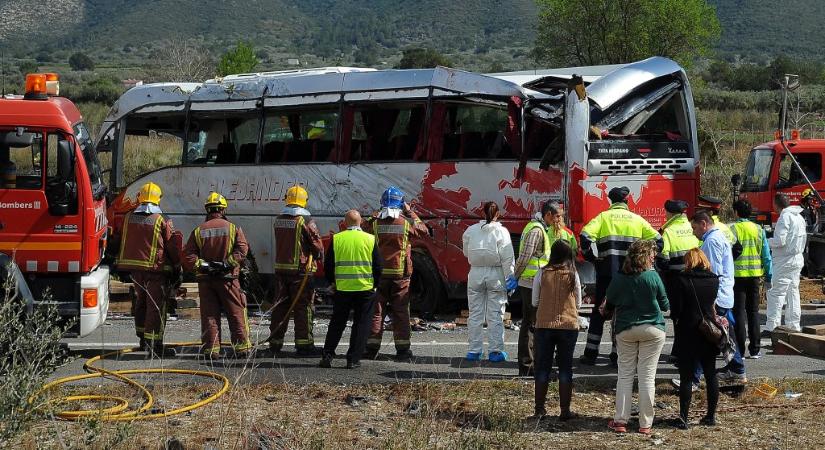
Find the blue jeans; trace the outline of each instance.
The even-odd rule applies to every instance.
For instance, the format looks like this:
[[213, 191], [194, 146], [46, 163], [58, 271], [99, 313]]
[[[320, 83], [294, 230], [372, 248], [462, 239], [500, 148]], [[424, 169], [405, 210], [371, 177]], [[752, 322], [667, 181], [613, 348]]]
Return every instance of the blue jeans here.
[[560, 383], [571, 383], [573, 378], [573, 356], [579, 330], [537, 328], [535, 332], [534, 349], [534, 377], [536, 382], [548, 382], [552, 368], [554, 355], [558, 368], [558, 378]]
[[[718, 370], [721, 371], [729, 370], [734, 373], [739, 374], [745, 374], [745, 367], [741, 349], [738, 348], [738, 345], [734, 345], [734, 357], [728, 365]], [[735, 321], [731, 309], [715, 306], [717, 314], [721, 316], [725, 316], [729, 322], [728, 332], [732, 335], [735, 344], [737, 341], [735, 333]], [[697, 362], [694, 373], [694, 383], [698, 384], [702, 374], [703, 373], [701, 365]]]

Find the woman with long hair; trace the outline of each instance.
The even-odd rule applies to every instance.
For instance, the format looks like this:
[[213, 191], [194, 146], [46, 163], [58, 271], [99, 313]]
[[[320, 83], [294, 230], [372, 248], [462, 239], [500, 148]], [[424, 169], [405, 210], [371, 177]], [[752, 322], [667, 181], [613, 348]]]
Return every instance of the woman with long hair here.
[[558, 240], [552, 245], [549, 262], [533, 280], [532, 301], [533, 307], [537, 308], [535, 324], [535, 416], [540, 417], [546, 415], [545, 403], [554, 356], [558, 367], [560, 415], [559, 419], [564, 422], [574, 416], [570, 409], [573, 386], [573, 356], [579, 331], [578, 310], [581, 304], [581, 285], [573, 259], [574, 253], [569, 243], [564, 240]]
[[687, 429], [690, 405], [692, 397], [694, 373], [697, 365], [701, 366], [705, 375], [707, 395], [707, 413], [699, 422], [704, 425], [715, 425], [716, 421], [715, 416], [719, 394], [718, 379], [716, 375], [715, 360], [720, 351], [718, 347], [703, 337], [699, 331], [699, 326], [704, 318], [713, 320], [716, 314], [715, 303], [719, 285], [719, 277], [712, 272], [710, 262], [700, 248], [690, 249], [684, 258], [686, 268], [675, 277], [673, 293], [671, 300], [671, 316], [675, 323], [675, 338], [690, 345], [680, 346], [677, 350], [680, 380], [679, 392], [680, 402], [680, 414], [674, 426], [681, 429]]
[[494, 362], [506, 361], [508, 356], [504, 349], [504, 334], [503, 315], [507, 300], [506, 280], [514, 276], [514, 254], [509, 232], [499, 221], [499, 210], [496, 202], [486, 202], [483, 207], [485, 219], [469, 227], [463, 234], [463, 253], [468, 258], [471, 268], [469, 273], [467, 286], [469, 315], [468, 321], [469, 341], [469, 348], [466, 359], [472, 361], [481, 360], [483, 353], [483, 327], [485, 320], [487, 325], [489, 348], [489, 361]]
[[616, 407], [614, 419], [609, 422], [608, 427], [619, 433], [624, 433], [631, 414], [632, 396], [634, 376], [638, 374], [639, 394], [639, 433], [650, 434], [654, 416], [655, 379], [658, 361], [665, 339], [665, 326], [663, 311], [669, 310], [669, 303], [662, 280], [653, 268], [657, 252], [656, 242], [649, 240], [637, 240], [630, 245], [621, 271], [614, 276], [607, 290], [604, 310], [607, 315], [615, 314], [614, 328], [618, 353], [618, 375], [616, 393]]

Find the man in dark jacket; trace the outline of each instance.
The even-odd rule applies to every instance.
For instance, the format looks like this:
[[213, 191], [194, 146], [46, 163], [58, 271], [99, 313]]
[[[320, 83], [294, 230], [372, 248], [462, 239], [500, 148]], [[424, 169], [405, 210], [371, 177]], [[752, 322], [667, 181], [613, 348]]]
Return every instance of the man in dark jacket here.
[[349, 348], [347, 352], [347, 369], [360, 368], [360, 361], [365, 349], [370, 327], [375, 298], [376, 281], [380, 280], [382, 272], [382, 259], [375, 241], [375, 236], [361, 230], [360, 226], [362, 219], [358, 211], [350, 210], [345, 215], [346, 230], [339, 232], [331, 238], [324, 265], [325, 277], [332, 285], [335, 291], [332, 316], [326, 338], [320, 367], [329, 368], [334, 357], [336, 348], [341, 338], [351, 311], [354, 315]]

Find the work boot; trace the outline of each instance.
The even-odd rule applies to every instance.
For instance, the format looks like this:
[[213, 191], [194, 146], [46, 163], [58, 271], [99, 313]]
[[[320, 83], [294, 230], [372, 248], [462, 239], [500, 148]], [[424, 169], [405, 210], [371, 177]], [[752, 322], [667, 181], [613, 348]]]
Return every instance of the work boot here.
[[319, 367], [324, 368], [330, 368], [332, 367], [331, 363], [332, 363], [333, 356], [329, 354], [324, 354], [321, 359], [319, 363]]
[[162, 343], [155, 343], [150, 347], [151, 351], [147, 352], [146, 359], [163, 358], [170, 358], [175, 357], [177, 353], [174, 348], [169, 347], [165, 347]]
[[596, 356], [592, 356], [585, 354], [584, 354], [580, 356], [579, 361], [582, 364], [591, 366], [595, 365], [596, 361]]
[[234, 351], [233, 354], [233, 358], [237, 360], [244, 360], [248, 359], [253, 356], [252, 355], [253, 352], [249, 350], [244, 350], [240, 351]]
[[313, 345], [314, 346], [308, 346], [296, 347], [296, 356], [301, 357], [314, 357], [318, 356], [321, 352], [320, 352], [319, 348]]
[[361, 365], [360, 361], [356, 361], [348, 360], [346, 366], [347, 369], [356, 369], [361, 367]]
[[135, 349], [135, 351], [144, 351], [144, 352], [149, 350], [149, 346], [148, 342], [145, 338], [141, 337], [139, 337], [139, 343], [138, 345]]
[[573, 386], [572, 382], [568, 383], [564, 383], [560, 382], [559, 385], [560, 411], [559, 420], [563, 422], [571, 419], [575, 417], [575, 414], [571, 412], [571, 406]]
[[715, 421], [715, 416], [707, 415], [700, 419], [699, 423], [704, 426], [716, 426], [717, 424], [716, 419]]
[[546, 398], [549, 386], [549, 382], [538, 382], [538, 380], [535, 384], [534, 400], [535, 404], [534, 409], [534, 417], [540, 419], [547, 415], [545, 407]]
[[377, 357], [379, 353], [380, 348], [367, 348], [364, 352], [362, 357], [365, 359], [371, 360], [375, 360]]
[[404, 350], [398, 350], [395, 357], [395, 360], [399, 362], [411, 362], [414, 356], [413, 353], [410, 349], [406, 349]]
[[616, 353], [612, 353], [609, 355], [610, 363], [610, 367], [615, 368], [613, 369], [618, 369], [618, 354]]

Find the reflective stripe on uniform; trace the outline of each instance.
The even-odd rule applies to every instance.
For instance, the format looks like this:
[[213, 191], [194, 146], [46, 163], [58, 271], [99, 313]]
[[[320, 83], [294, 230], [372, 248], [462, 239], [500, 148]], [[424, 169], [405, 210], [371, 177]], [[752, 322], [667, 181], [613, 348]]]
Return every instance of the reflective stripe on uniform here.
[[374, 227], [374, 234], [378, 243], [381, 239], [381, 235], [402, 235], [402, 240], [397, 267], [385, 267], [382, 272], [382, 275], [402, 276], [404, 272], [406, 262], [409, 232], [409, 223], [406, 219], [403, 224], [379, 224]]
[[372, 290], [374, 286], [372, 271], [372, 254], [375, 243], [375, 236], [359, 230], [346, 230], [336, 234], [333, 238], [333, 244], [336, 290], [344, 292], [358, 292]]
[[742, 246], [742, 252], [740, 256], [734, 260], [734, 277], [760, 277], [764, 275], [764, 269], [762, 265], [762, 234], [764, 231], [757, 224], [745, 219], [730, 224], [729, 229], [736, 239]]
[[670, 271], [678, 271], [684, 269], [684, 257], [690, 249], [700, 247], [700, 242], [695, 236], [689, 220], [685, 214], [680, 214], [673, 217], [666, 222], [662, 228], [663, 247], [661, 257], [667, 260], [667, 266]]
[[583, 237], [595, 242], [598, 250], [598, 257], [613, 256], [626, 256], [628, 249], [632, 242], [641, 239], [651, 239], [658, 240], [662, 237], [651, 227], [649, 223], [640, 216], [628, 210], [627, 205], [623, 203], [614, 203], [609, 209], [601, 213], [584, 226], [581, 233]]
[[542, 253], [539, 257], [534, 254], [530, 256], [527, 265], [519, 278], [529, 279], [534, 277], [540, 269], [549, 263], [550, 250], [551, 244], [550, 237], [547, 229], [543, 223], [536, 220], [531, 220], [525, 227], [522, 232], [519, 247], [519, 253], [523, 252], [524, 243], [528, 234], [534, 229], [538, 228], [542, 229], [543, 245]]
[[[120, 258], [118, 258], [118, 264], [128, 265], [150, 269], [155, 266], [158, 249], [159, 239], [163, 222], [161, 214], [153, 218], [152, 215], [146, 216], [129, 213], [124, 221], [123, 232], [121, 239]], [[127, 235], [128, 229], [130, 224], [141, 225], [148, 225], [153, 224], [153, 233], [150, 251], [148, 258], [144, 260], [138, 259], [129, 259], [123, 258], [127, 242]]]
[[299, 271], [300, 267], [301, 241], [301, 230], [304, 224], [304, 216], [298, 216], [294, 219], [274, 219], [274, 227], [282, 229], [294, 229], [294, 245], [293, 249], [292, 262], [288, 263], [281, 263], [275, 262], [273, 267], [277, 270]]

